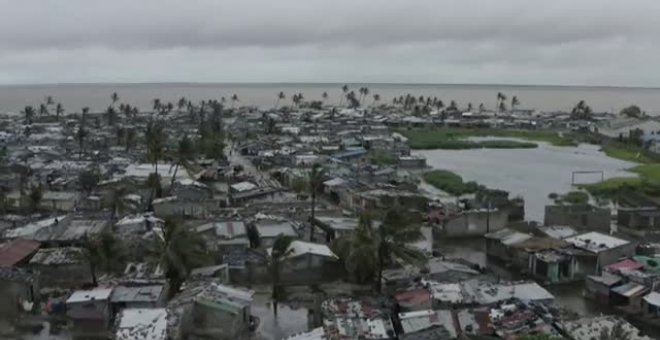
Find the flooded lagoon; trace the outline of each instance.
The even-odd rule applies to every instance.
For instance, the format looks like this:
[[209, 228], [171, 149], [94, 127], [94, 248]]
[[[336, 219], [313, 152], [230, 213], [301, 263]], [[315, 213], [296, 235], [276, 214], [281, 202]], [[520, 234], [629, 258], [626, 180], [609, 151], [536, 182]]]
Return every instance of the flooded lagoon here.
[[[512, 196], [522, 196], [525, 200], [526, 220], [543, 221], [544, 206], [552, 202], [547, 196], [551, 193], [564, 193], [574, 189], [571, 184], [573, 171], [603, 171], [604, 178], [637, 176], [625, 170], [635, 166], [635, 163], [611, 158], [604, 154], [597, 145], [582, 144], [578, 147], [563, 147], [553, 146], [547, 143], [537, 143], [540, 147], [533, 149], [481, 149], [459, 150], [418, 150], [413, 153], [427, 158], [427, 164], [436, 169], [445, 169], [457, 173], [467, 181], [474, 181], [492, 188], [502, 189], [510, 192]], [[600, 180], [601, 174], [576, 175], [576, 183], [592, 183]]]

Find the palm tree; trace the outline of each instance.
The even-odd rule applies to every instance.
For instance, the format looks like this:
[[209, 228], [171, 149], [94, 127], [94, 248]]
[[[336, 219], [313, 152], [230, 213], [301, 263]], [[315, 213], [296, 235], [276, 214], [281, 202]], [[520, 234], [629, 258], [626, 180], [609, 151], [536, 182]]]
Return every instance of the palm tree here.
[[380, 99], [381, 99], [379, 94], [374, 94], [373, 97], [373, 106], [376, 106], [376, 103], [380, 101]]
[[366, 215], [361, 216], [358, 227], [349, 240], [338, 240], [336, 248], [338, 253], [342, 256], [348, 271], [355, 275], [358, 280], [367, 280], [375, 276], [377, 291], [381, 291], [382, 273], [386, 265], [392, 262], [396, 259], [403, 262], [419, 266], [424, 263], [425, 257], [422, 252], [410, 244], [417, 241], [423, 237], [419, 226], [407, 223], [399, 212], [394, 209], [389, 209], [386, 214], [379, 228], [373, 228], [373, 223], [370, 217]]
[[585, 100], [580, 100], [576, 106], [572, 109], [571, 116], [572, 119], [591, 119], [592, 113], [590, 106], [586, 104]]
[[278, 106], [278, 105], [280, 101], [281, 100], [285, 99], [285, 95], [284, 92], [280, 91], [277, 96], [276, 101], [274, 107], [276, 110]]
[[160, 99], [158, 98], [154, 98], [152, 102], [153, 104], [153, 108], [154, 112], [159, 112], [162, 108], [162, 104]]
[[114, 92], [111, 94], [112, 106], [114, 106], [119, 99], [119, 97], [117, 93], [118, 92]]
[[136, 131], [132, 128], [130, 128], [126, 130], [124, 138], [125, 138], [125, 151], [128, 152], [134, 143], [136, 136]]
[[61, 103], [58, 102], [55, 109], [57, 120], [59, 120], [60, 116], [64, 113], [64, 109]]
[[84, 152], [84, 147], [85, 137], [87, 136], [87, 132], [85, 126], [86, 119], [86, 115], [90, 108], [86, 107], [85, 106], [82, 110], [81, 116], [78, 129], [76, 133], [76, 138], [78, 142], [80, 150], [80, 153], [79, 155], [81, 158]]
[[483, 103], [480, 103], [479, 106], [478, 111], [479, 109], [479, 113], [483, 113], [485, 111], [485, 107]]
[[295, 106], [298, 107], [299, 107], [300, 103], [303, 98], [302, 99], [302, 94], [294, 94], [292, 97], [292, 101]]
[[469, 104], [468, 102], [467, 111], [470, 112], [471, 112], [473, 108], [471, 101]]
[[118, 215], [123, 213], [126, 207], [124, 201], [124, 197], [127, 193], [126, 187], [120, 186], [112, 191], [112, 194], [110, 198], [111, 221], [115, 222]]
[[343, 98], [348, 95], [349, 88], [347, 84], [346, 84], [341, 87], [341, 88], [344, 94], [343, 96], [340, 96], [340, 100], [339, 105], [340, 107], [343, 101]]
[[32, 212], [36, 212], [43, 197], [43, 188], [41, 185], [37, 185], [32, 187], [30, 191], [28, 196], [30, 208]]
[[45, 100], [46, 107], [47, 106], [49, 106], [54, 104], [54, 101], [52, 96], [47, 96]]
[[501, 92], [498, 92], [497, 94], [497, 98], [496, 107], [495, 105], [496, 110], [501, 107], [500, 103], [506, 100], [506, 96]]
[[235, 94], [233, 94], [231, 98], [232, 104], [232, 108], [234, 108], [235, 107], [235, 103], [238, 102], [239, 102], [239, 97]]
[[39, 107], [39, 115], [41, 116], [48, 115], [49, 113], [48, 108], [45, 104], [41, 103]]
[[321, 164], [315, 163], [308, 174], [308, 188], [310, 192], [311, 198], [311, 204], [310, 227], [311, 225], [310, 234], [310, 241], [314, 243], [314, 230], [316, 202], [317, 194], [321, 191], [326, 171]]
[[115, 125], [116, 117], [117, 119], [117, 114], [115, 109], [114, 106], [109, 106], [106, 110], [106, 118], [108, 122], [108, 125], [113, 126]]
[[501, 112], [505, 112], [506, 110], [506, 105], [505, 101], [501, 101], [499, 105], [499, 111]]
[[282, 260], [291, 254], [290, 244], [294, 241], [291, 237], [280, 234], [275, 240], [270, 255], [270, 265], [272, 289], [272, 297], [274, 305], [274, 314], [277, 314], [277, 305], [279, 296], [280, 269]]
[[173, 219], [166, 220], [162, 229], [162, 233], [156, 233], [155, 240], [151, 252], [151, 256], [163, 269], [170, 288], [170, 295], [176, 295], [192, 269], [206, 265], [209, 259], [209, 256], [204, 239], [196, 233], [191, 232]]
[[120, 242], [111, 232], [103, 232], [100, 236], [94, 239], [90, 238], [87, 234], [84, 235], [82, 245], [83, 253], [81, 254], [88, 264], [92, 278], [92, 285], [97, 287], [98, 283], [97, 277], [99, 268], [106, 272], [111, 272], [123, 268], [124, 253]]
[[513, 96], [511, 100], [511, 111], [514, 111], [516, 106], [517, 106], [521, 103], [520, 102], [517, 96]]
[[152, 204], [155, 197], [162, 197], [162, 191], [161, 176], [156, 173], [150, 173], [146, 180], [145, 179], [144, 187], [150, 190], [148, 201], [147, 211], [153, 211], [153, 207]]
[[167, 138], [165, 134], [163, 125], [159, 122], [158, 123], [152, 120], [148, 122], [145, 133], [146, 142], [147, 150], [147, 157], [149, 161], [153, 164], [154, 169], [154, 173], [158, 176], [158, 162], [163, 159], [165, 152], [165, 145]]
[[371, 217], [367, 214], [361, 214], [357, 228], [348, 238], [340, 238], [333, 243], [333, 249], [344, 261], [347, 272], [351, 274], [360, 283], [373, 282], [378, 265], [377, 246], [376, 240], [377, 238]]
[[322, 94], [322, 101], [324, 102], [326, 101], [328, 97], [328, 93], [324, 91]]
[[396, 258], [404, 262], [419, 266], [423, 264], [425, 257], [423, 253], [418, 249], [410, 245], [411, 242], [416, 242], [423, 238], [419, 226], [407, 223], [402, 216], [397, 210], [391, 209], [386, 214], [381, 225], [377, 232], [377, 256], [378, 260], [377, 281], [377, 291], [380, 292], [382, 283], [382, 273], [386, 263]]
[[181, 97], [178, 102], [177, 105], [178, 110], [181, 112], [188, 102], [186, 98], [185, 97]]
[[31, 106], [26, 106], [23, 111], [23, 113], [25, 117], [25, 124], [28, 125], [32, 124], [35, 113], [35, 111], [33, 107]]
[[176, 176], [180, 166], [185, 169], [189, 167], [190, 163], [195, 157], [195, 149], [192, 140], [186, 135], [178, 142], [178, 146], [175, 152], [174, 157], [174, 169], [170, 183], [170, 190], [172, 190], [176, 179]]

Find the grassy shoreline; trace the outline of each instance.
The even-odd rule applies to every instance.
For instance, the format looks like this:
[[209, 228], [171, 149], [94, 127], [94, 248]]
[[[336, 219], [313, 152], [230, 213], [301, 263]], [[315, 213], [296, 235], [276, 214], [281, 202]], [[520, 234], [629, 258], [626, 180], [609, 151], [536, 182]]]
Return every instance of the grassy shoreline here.
[[399, 132], [407, 138], [409, 144], [412, 149], [460, 149], [493, 148], [511, 149], [518, 148], [537, 148], [537, 144], [529, 142], [499, 140], [495, 141], [482, 141], [478, 142], [466, 140], [470, 137], [491, 137], [514, 138], [523, 139], [528, 141], [545, 142], [558, 146], [575, 146], [578, 144], [571, 139], [554, 132], [547, 131], [529, 130], [489, 129], [445, 128], [427, 129], [399, 130]]
[[433, 170], [424, 173], [422, 177], [427, 183], [449, 194], [456, 196], [460, 196], [466, 194], [476, 193], [480, 189], [480, 185], [474, 181], [464, 182], [461, 176], [451, 171], [445, 170]]

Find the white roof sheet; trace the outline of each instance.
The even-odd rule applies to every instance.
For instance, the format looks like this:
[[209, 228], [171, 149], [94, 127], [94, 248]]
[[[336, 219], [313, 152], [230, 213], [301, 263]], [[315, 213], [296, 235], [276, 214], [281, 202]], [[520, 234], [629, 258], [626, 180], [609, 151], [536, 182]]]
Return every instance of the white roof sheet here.
[[151, 309], [124, 309], [119, 316], [119, 321], [116, 333], [116, 340], [163, 340], [167, 338], [167, 310], [163, 308], [155, 308]]
[[656, 306], [660, 306], [660, 293], [655, 292], [651, 292], [643, 298], [646, 302], [652, 305]]
[[112, 294], [113, 288], [96, 288], [91, 290], [80, 290], [76, 291], [68, 298], [66, 302], [67, 304], [72, 303], [84, 302], [88, 301], [97, 300], [108, 300]]
[[308, 332], [292, 335], [284, 339], [285, 340], [323, 340], [328, 339], [325, 335], [325, 333], [323, 327], [318, 327], [309, 332]]
[[595, 253], [597, 253], [614, 248], [625, 245], [629, 243], [629, 241], [621, 239], [600, 233], [596, 232], [590, 232], [584, 234], [572, 237], [571, 237], [564, 240], [574, 245], [579, 248]]
[[231, 187], [232, 189], [238, 192], [242, 192], [252, 190], [257, 188], [258, 186], [253, 183], [245, 181], [243, 182], [238, 183], [231, 185]]

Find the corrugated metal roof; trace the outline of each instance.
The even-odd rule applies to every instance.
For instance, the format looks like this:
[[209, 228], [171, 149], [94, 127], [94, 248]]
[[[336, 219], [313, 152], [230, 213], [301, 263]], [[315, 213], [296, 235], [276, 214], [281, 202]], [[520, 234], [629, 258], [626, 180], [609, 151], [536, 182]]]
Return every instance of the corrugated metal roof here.
[[0, 248], [0, 266], [13, 266], [35, 253], [39, 249], [40, 243], [35, 241], [22, 239], [18, 239]]
[[625, 297], [630, 297], [641, 294], [648, 290], [645, 286], [632, 282], [613, 288], [612, 291], [616, 293]]

